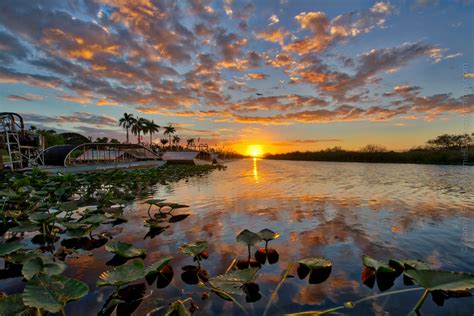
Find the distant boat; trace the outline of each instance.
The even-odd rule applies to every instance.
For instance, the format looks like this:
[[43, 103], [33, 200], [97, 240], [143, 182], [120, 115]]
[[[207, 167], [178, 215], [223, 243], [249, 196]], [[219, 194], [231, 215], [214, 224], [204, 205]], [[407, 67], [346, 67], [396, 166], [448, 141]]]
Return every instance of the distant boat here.
[[217, 154], [207, 152], [203, 151], [168, 151], [163, 154], [161, 158], [168, 163], [173, 164], [184, 164], [205, 165], [218, 164], [217, 158]]

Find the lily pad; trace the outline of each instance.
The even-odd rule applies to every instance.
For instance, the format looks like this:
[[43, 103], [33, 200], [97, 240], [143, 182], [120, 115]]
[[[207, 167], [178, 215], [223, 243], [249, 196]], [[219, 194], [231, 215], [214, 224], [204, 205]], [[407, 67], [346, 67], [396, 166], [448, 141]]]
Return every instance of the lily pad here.
[[145, 255], [146, 255], [146, 250], [142, 248], [136, 248], [131, 244], [123, 242], [117, 241], [105, 245], [105, 249], [108, 251], [122, 257], [129, 258], [139, 257]]
[[45, 223], [52, 220], [53, 218], [54, 217], [50, 214], [46, 212], [36, 212], [29, 215], [29, 219], [34, 222], [43, 223]]
[[43, 262], [42, 257], [36, 257], [28, 261], [23, 264], [22, 273], [27, 280], [32, 279], [38, 273], [42, 272], [48, 275], [58, 275], [65, 271], [66, 265], [61, 262]]
[[195, 257], [202, 253], [203, 252], [208, 249], [208, 243], [205, 241], [197, 241], [194, 243], [189, 243], [183, 244], [179, 247], [179, 251], [181, 254]]
[[242, 288], [244, 284], [254, 282], [257, 276], [259, 269], [257, 268], [248, 268], [250, 269], [239, 270], [235, 270], [219, 276], [209, 279], [209, 282], [213, 287], [230, 294], [245, 294]]
[[237, 242], [243, 243], [244, 244], [248, 246], [253, 246], [258, 243], [262, 241], [262, 238], [257, 234], [253, 232], [246, 229], [245, 228], [236, 238]]
[[417, 284], [431, 291], [436, 290], [449, 290], [454, 291], [471, 289], [474, 288], [474, 274], [466, 273], [444, 271], [428, 270], [422, 270], [408, 269], [403, 273], [411, 278]]
[[312, 270], [315, 270], [323, 268], [327, 268], [332, 267], [332, 262], [329, 260], [323, 257], [314, 257], [312, 258], [306, 258], [298, 261], [298, 263], [307, 267]]
[[145, 276], [145, 268], [142, 260], [137, 258], [132, 260], [125, 264], [117, 267], [110, 271], [103, 272], [99, 276], [99, 280], [97, 283], [97, 287], [108, 286], [119, 286], [127, 284], [141, 278]]
[[147, 275], [153, 273], [157, 273], [161, 271], [165, 265], [167, 265], [173, 257], [169, 256], [166, 257], [154, 263], [147, 267], [146, 266], [145, 273]]
[[13, 241], [15, 242], [9, 242], [1, 244], [0, 245], [0, 256], [4, 256], [8, 254], [12, 253], [20, 249], [21, 249], [25, 248], [25, 244], [22, 243], [17, 241]]
[[147, 204], [152, 205], [156, 205], [160, 203], [165, 201], [165, 199], [151, 199], [144, 202]]
[[394, 268], [400, 270], [404, 270], [406, 267], [409, 268], [417, 270], [428, 270], [431, 268], [424, 262], [419, 260], [407, 259], [392, 259], [389, 261], [389, 265]]
[[88, 286], [84, 282], [59, 275], [50, 276], [43, 273], [39, 273], [34, 276], [27, 284], [24, 290], [23, 297], [24, 305], [32, 307], [39, 308], [52, 313], [56, 313], [60, 311], [67, 302], [79, 299], [87, 294], [89, 290]]
[[374, 269], [377, 273], [392, 273], [396, 272], [395, 269], [386, 264], [368, 256], [363, 254], [362, 258], [364, 266], [370, 268]]
[[31, 316], [35, 315], [35, 309], [24, 305], [23, 300], [23, 294], [13, 294], [6, 297], [0, 300], [0, 309], [1, 315], [16, 315], [27, 316], [31, 315]]
[[257, 233], [261, 238], [262, 239], [268, 242], [268, 241], [276, 239], [280, 237], [280, 234], [278, 233], [276, 233], [269, 229], [264, 229]]

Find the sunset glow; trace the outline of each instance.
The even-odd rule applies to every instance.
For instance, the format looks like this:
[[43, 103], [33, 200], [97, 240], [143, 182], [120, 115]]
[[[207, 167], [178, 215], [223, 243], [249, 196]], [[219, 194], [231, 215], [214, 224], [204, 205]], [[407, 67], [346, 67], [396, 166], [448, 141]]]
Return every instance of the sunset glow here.
[[117, 1], [95, 0], [47, 1], [40, 5], [36, 2], [4, 0], [0, 4], [0, 94], [2, 111], [21, 112], [28, 126], [33, 125], [40, 129], [75, 132], [91, 138], [105, 137], [125, 141], [125, 131], [116, 122], [125, 112], [151, 120], [162, 126], [172, 123], [182, 140], [195, 139], [195, 145], [232, 149], [242, 154], [261, 155], [261, 151], [249, 153], [248, 144], [261, 143], [269, 153], [315, 150], [337, 147], [357, 150], [368, 144], [380, 144], [390, 149], [399, 150], [421, 145], [441, 133], [461, 133], [463, 116], [473, 110], [463, 103], [471, 93], [462, 81], [472, 79], [472, 15], [473, 1], [342, 1], [206, 1]]
[[255, 158], [257, 157], [261, 157], [264, 153], [263, 148], [261, 145], [251, 145], [247, 147], [247, 155], [248, 155]]

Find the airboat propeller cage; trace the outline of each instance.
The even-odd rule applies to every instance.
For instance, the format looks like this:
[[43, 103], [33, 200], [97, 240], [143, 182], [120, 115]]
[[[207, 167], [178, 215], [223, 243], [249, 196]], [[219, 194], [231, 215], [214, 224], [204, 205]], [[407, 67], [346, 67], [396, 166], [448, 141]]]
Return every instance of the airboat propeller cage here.
[[155, 160], [160, 160], [160, 156], [151, 150], [139, 144], [121, 144], [99, 143], [86, 143], [78, 145], [58, 145], [47, 148], [43, 153], [44, 157], [44, 162], [46, 166], [62, 166], [66, 167], [86, 165], [95, 165], [99, 164], [103, 165], [121, 163]]

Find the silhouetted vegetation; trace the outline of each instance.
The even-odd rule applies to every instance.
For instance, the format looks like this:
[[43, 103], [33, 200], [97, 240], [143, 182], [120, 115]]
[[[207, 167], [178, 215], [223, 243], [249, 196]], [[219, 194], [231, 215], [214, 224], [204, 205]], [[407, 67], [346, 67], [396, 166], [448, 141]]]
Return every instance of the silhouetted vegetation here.
[[317, 161], [356, 162], [391, 163], [406, 163], [429, 164], [464, 164], [473, 165], [474, 157], [472, 139], [468, 134], [458, 135], [450, 135], [446, 134], [427, 141], [426, 146], [417, 147], [410, 150], [401, 152], [389, 151], [384, 147], [377, 145], [367, 145], [358, 151], [350, 150], [345, 150], [340, 147], [335, 147], [326, 149], [319, 151], [294, 152], [279, 154], [266, 154], [265, 159], [286, 160]]

